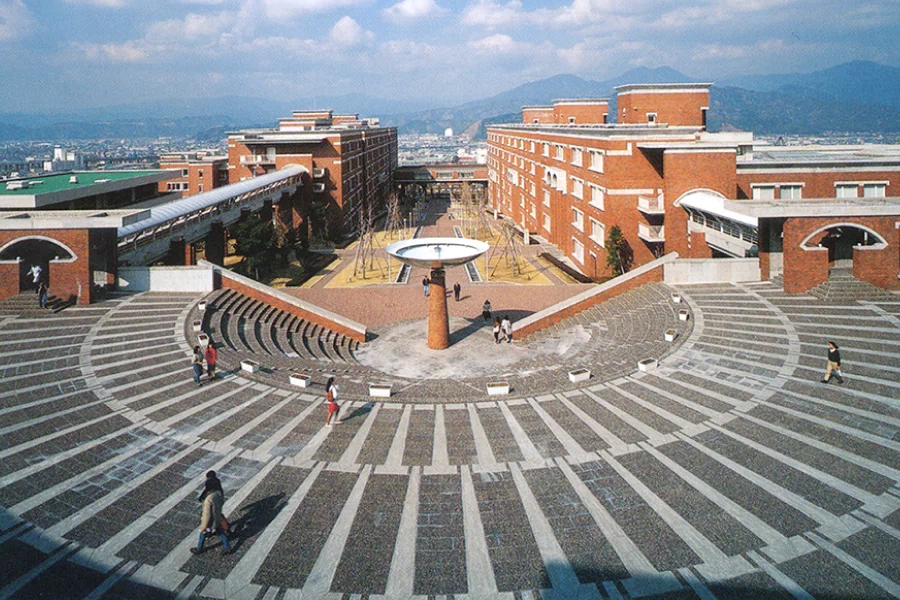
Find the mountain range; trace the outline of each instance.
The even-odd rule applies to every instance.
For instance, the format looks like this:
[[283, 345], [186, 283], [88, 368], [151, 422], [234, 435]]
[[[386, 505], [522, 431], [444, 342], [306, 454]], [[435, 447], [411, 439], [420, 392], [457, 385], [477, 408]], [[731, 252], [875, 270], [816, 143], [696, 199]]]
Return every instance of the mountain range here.
[[[383, 124], [398, 126], [400, 133], [440, 133], [449, 128], [483, 138], [485, 125], [500, 122], [519, 122], [522, 105], [551, 103], [555, 98], [610, 97], [610, 114], [615, 114], [615, 86], [627, 83], [675, 83], [704, 81], [667, 67], [649, 68], [641, 67], [607, 80], [599, 81], [563, 74], [524, 84], [494, 96], [450, 107], [428, 108], [408, 102], [356, 94], [300, 98], [288, 102], [236, 96], [201, 99], [170, 100], [90, 109], [58, 114], [0, 113], [0, 141], [21, 140], [61, 141], [74, 139], [188, 137], [213, 142], [223, 139], [227, 131], [250, 127], [269, 127], [296, 108], [325, 108], [380, 117]], [[900, 69], [867, 61], [855, 61], [809, 73], [739, 76], [722, 79], [711, 88], [709, 130], [744, 130], [764, 134], [821, 134], [839, 132], [900, 133]]]

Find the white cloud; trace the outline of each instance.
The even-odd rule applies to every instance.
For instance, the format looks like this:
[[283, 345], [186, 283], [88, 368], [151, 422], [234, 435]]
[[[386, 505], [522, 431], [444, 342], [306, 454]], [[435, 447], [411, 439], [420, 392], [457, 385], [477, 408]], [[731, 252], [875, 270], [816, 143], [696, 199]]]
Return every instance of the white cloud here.
[[433, 0], [403, 0], [382, 11], [383, 16], [388, 19], [397, 23], [408, 22], [428, 17], [436, 16], [447, 12], [442, 8]]
[[271, 19], [291, 19], [303, 16], [310, 13], [331, 12], [344, 7], [359, 4], [369, 0], [262, 0], [263, 8], [265, 15]]
[[8, 0], [10, 1], [0, 3], [0, 41], [6, 41], [16, 39], [24, 36], [30, 31], [34, 23], [32, 15], [22, 0]]
[[71, 42], [70, 46], [74, 51], [80, 52], [85, 59], [95, 62], [137, 63], [145, 61], [149, 56], [149, 48], [143, 43], [139, 41], [130, 41], [120, 44], [106, 44]]
[[233, 14], [224, 12], [214, 15], [204, 15], [193, 13], [188, 14], [184, 19], [174, 19], [153, 23], [148, 27], [146, 38], [153, 42], [187, 42], [212, 38], [216, 37], [229, 30], [235, 25], [236, 21]]
[[359, 45], [374, 40], [374, 34], [360, 26], [355, 20], [348, 16], [344, 16], [332, 27], [329, 33], [329, 40], [336, 45], [344, 47], [350, 47]]
[[476, 0], [476, 2], [468, 5], [463, 12], [461, 22], [466, 25], [483, 27], [492, 30], [498, 27], [507, 27], [516, 25], [528, 19], [529, 15], [522, 10], [522, 3], [518, 0], [512, 0], [504, 5], [492, 0]]
[[112, 8], [117, 8], [122, 7], [126, 4], [125, 0], [63, 0], [66, 2], [72, 4], [88, 4], [96, 6]]
[[475, 51], [492, 54], [512, 54], [525, 52], [530, 49], [530, 45], [517, 42], [509, 36], [505, 34], [497, 34], [478, 40], [469, 42], [468, 46]]

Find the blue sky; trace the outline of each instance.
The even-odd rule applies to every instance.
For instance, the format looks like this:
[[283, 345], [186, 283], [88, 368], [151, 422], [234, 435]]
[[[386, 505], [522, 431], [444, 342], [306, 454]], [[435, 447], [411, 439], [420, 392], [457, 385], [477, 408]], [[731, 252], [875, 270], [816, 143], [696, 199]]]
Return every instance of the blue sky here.
[[315, 96], [360, 93], [385, 98], [400, 96], [444, 106], [493, 95], [514, 86], [560, 73], [571, 73], [590, 79], [607, 79], [636, 66], [670, 66], [692, 76], [715, 80], [734, 75], [816, 70], [858, 58], [900, 67], [900, 2], [894, 0], [403, 0], [397, 3], [368, 0], [0, 0], [0, 112], [74, 109], [159, 99], [244, 95], [283, 100]]

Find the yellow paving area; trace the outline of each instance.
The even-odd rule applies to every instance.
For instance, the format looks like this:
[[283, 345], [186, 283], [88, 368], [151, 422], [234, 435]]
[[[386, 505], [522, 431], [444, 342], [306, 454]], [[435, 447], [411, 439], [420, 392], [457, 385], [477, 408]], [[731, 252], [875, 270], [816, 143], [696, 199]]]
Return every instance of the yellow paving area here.
[[514, 265], [512, 261], [504, 258], [499, 254], [491, 259], [488, 277], [485, 277], [485, 266], [486, 258], [479, 259], [475, 263], [481, 274], [483, 280], [490, 282], [500, 282], [531, 285], [552, 285], [551, 281], [532, 264], [527, 260], [520, 257], [518, 262], [519, 268], [519, 273], [513, 273]]
[[324, 268], [319, 270], [316, 274], [311, 277], [300, 286], [302, 288], [312, 288], [318, 283], [337, 269], [342, 261], [340, 258], [336, 258]]
[[351, 288], [391, 283], [396, 279], [398, 272], [402, 265], [399, 261], [391, 260], [389, 269], [387, 254], [382, 251], [378, 251], [373, 266], [366, 269], [364, 279], [362, 275], [362, 268], [358, 269], [354, 276], [355, 257], [349, 256], [343, 261], [345, 265], [336, 276], [325, 285], [326, 288]]
[[576, 284], [581, 282], [578, 281], [546, 259], [538, 255], [535, 259], [541, 267], [541, 271], [549, 271], [551, 272], [562, 281], [569, 284]]

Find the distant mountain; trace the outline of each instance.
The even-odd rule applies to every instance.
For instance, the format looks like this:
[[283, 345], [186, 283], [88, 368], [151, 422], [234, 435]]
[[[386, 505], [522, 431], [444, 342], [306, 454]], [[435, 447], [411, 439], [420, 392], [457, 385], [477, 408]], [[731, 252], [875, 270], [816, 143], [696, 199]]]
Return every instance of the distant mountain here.
[[867, 61], [853, 61], [825, 69], [808, 73], [744, 76], [727, 78], [719, 82], [722, 86], [737, 87], [760, 92], [779, 91], [790, 95], [828, 97], [840, 101], [861, 104], [876, 104], [888, 106], [900, 106], [900, 69]]
[[466, 103], [453, 107], [434, 109], [385, 117], [382, 122], [398, 126], [401, 133], [440, 133], [450, 126], [456, 132], [467, 130], [475, 124], [483, 135], [483, 123], [487, 118], [493, 120], [499, 115], [510, 115], [513, 122], [521, 119], [521, 107], [525, 105], [550, 104], [554, 99], [567, 98], [610, 98], [611, 108], [615, 109], [614, 87], [626, 83], [636, 83], [687, 82], [695, 80], [668, 67], [662, 67], [653, 69], [642, 67], [627, 72], [613, 79], [602, 81], [591, 81], [567, 73], [524, 84], [491, 97]]

